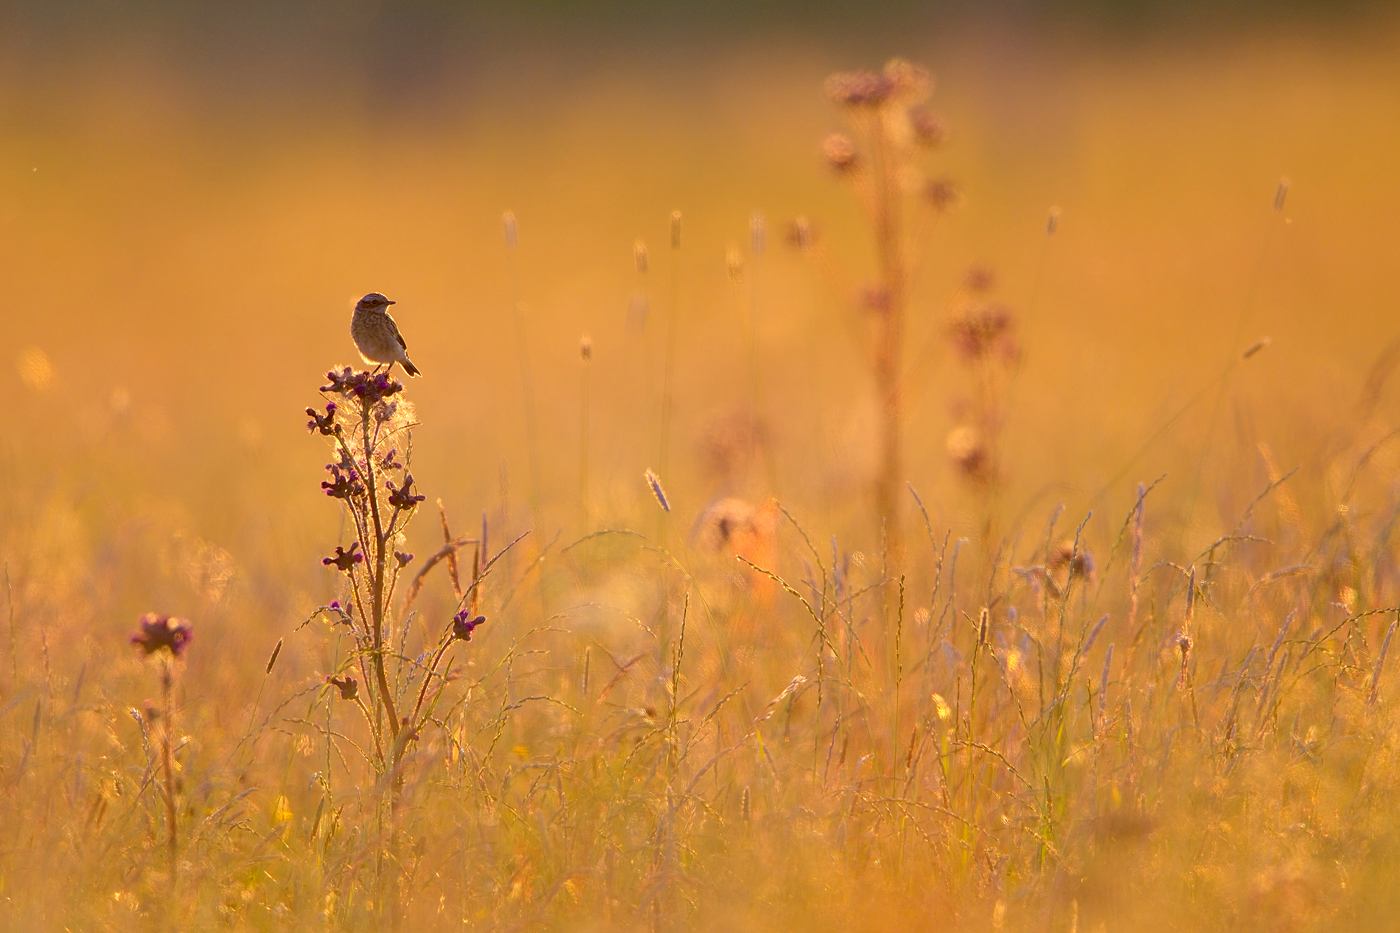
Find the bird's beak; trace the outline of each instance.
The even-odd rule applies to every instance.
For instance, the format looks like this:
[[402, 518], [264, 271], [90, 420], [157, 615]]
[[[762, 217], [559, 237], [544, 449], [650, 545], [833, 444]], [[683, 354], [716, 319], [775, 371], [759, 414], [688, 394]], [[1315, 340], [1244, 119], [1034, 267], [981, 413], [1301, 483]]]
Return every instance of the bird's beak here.
[[386, 304], [391, 305], [396, 304], [396, 301], [386, 299]]

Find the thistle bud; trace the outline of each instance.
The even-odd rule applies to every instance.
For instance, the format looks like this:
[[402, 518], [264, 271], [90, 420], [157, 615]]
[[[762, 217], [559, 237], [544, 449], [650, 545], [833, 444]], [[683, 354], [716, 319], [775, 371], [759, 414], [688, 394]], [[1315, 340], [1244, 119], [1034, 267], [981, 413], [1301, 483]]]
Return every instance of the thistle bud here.
[[926, 107], [920, 104], [910, 108], [908, 112], [909, 125], [915, 140], [920, 146], [930, 149], [940, 147], [947, 139], [947, 130], [944, 124]]
[[960, 199], [960, 195], [957, 187], [948, 177], [942, 177], [930, 180], [925, 184], [923, 195], [925, 199], [936, 213], [942, 214], [954, 208]]
[[826, 137], [822, 144], [822, 154], [828, 168], [839, 174], [848, 174], [854, 171], [858, 164], [858, 158], [855, 146], [851, 139], [842, 133], [832, 133]]

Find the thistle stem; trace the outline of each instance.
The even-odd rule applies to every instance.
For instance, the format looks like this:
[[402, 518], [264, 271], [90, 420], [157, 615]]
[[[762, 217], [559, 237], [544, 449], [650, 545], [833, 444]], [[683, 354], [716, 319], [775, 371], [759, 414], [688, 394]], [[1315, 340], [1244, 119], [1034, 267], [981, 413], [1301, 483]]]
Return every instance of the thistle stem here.
[[172, 695], [174, 659], [165, 659], [162, 665], [161, 678], [163, 707], [162, 754], [162, 765], [165, 781], [165, 800], [167, 815], [168, 840], [167, 844], [170, 864], [170, 886], [173, 895], [176, 885], [178, 861], [177, 806], [173, 770], [173, 749], [174, 712]]

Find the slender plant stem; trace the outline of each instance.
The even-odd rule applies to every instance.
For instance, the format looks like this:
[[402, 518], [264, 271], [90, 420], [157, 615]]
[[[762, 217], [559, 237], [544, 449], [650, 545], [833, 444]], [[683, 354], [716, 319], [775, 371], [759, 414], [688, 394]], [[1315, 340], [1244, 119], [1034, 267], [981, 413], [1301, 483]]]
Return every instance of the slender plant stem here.
[[[673, 386], [675, 351], [678, 324], [680, 297], [680, 271], [681, 215], [679, 211], [674, 211], [671, 216], [671, 246], [670, 295], [664, 355], [661, 414], [658, 454], [658, 470], [663, 479], [669, 475], [668, 470], [669, 447], [673, 401]], [[664, 530], [667, 524], [664, 511], [658, 520], [660, 533], [658, 537], [661, 547], [665, 547]]]
[[[375, 564], [371, 586], [371, 603], [372, 663], [383, 707], [389, 721], [391, 735], [397, 739], [400, 728], [385, 670], [383, 647], [384, 594], [383, 587], [387, 540], [383, 530], [378, 500], [379, 496], [374, 473], [374, 456], [369, 433], [370, 408], [362, 406], [361, 417], [364, 445], [364, 464], [366, 472], [367, 495], [376, 539], [374, 559]], [[397, 760], [397, 741], [394, 745]]]
[[174, 739], [173, 671], [174, 659], [168, 658], [163, 660], [161, 672], [162, 697], [163, 701], [162, 764], [165, 781], [165, 800], [167, 815], [168, 840], [167, 844], [170, 867], [170, 886], [173, 897], [176, 888], [178, 867], [178, 843], [176, 789], [174, 781], [172, 744]]
[[586, 535], [589, 531], [589, 431], [591, 374], [591, 344], [585, 343], [581, 352], [580, 397], [579, 460], [578, 466], [579, 476], [579, 499], [580, 533]]

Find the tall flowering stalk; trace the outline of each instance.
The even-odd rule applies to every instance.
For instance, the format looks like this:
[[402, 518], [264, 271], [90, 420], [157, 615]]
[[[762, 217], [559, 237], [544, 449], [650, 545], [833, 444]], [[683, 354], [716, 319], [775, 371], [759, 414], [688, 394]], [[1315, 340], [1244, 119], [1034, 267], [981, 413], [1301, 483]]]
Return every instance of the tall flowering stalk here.
[[871, 223], [877, 260], [877, 279], [857, 292], [856, 302], [869, 321], [871, 337], [869, 351], [881, 418], [879, 464], [874, 489], [876, 504], [891, 550], [899, 551], [900, 525], [896, 505], [902, 481], [903, 352], [909, 284], [928, 221], [951, 206], [955, 193], [947, 180], [925, 178], [923, 154], [939, 146], [946, 135], [942, 124], [923, 103], [932, 90], [932, 78], [926, 70], [898, 58], [889, 62], [881, 72], [859, 71], [834, 74], [826, 81], [827, 96], [841, 108], [852, 134], [832, 133], [822, 142], [822, 155], [829, 169], [852, 186]]
[[[446, 680], [438, 671], [454, 642], [469, 640], [473, 629], [486, 620], [476, 614], [481, 567], [479, 552], [470, 597], [459, 590], [459, 611], [446, 623], [425, 663], [390, 664], [394, 596], [413, 555], [398, 549], [406, 527], [426, 497], [415, 492], [414, 479], [406, 465], [414, 420], [412, 405], [402, 397], [403, 384], [385, 374], [347, 369], [328, 373], [329, 383], [320, 389], [327, 401], [323, 411], [309, 407], [308, 429], [329, 439], [336, 460], [326, 465], [328, 476], [320, 485], [327, 496], [341, 501], [353, 524], [356, 539], [322, 560], [346, 576], [349, 591], [343, 605], [338, 599], [327, 607], [335, 622], [347, 626], [356, 647], [345, 669], [325, 678], [344, 700], [352, 701], [363, 714], [373, 738], [374, 763], [379, 773], [397, 773], [398, 767], [415, 742]], [[410, 604], [425, 572], [445, 557], [452, 559], [457, 548], [475, 541], [448, 539], [442, 551], [425, 564], [404, 602]], [[400, 708], [395, 701], [414, 697], [413, 705]], [[354, 677], [357, 667], [365, 687]]]
[[970, 379], [970, 396], [956, 400], [955, 413], [959, 422], [945, 440], [949, 457], [961, 477], [974, 489], [982, 503], [984, 544], [991, 541], [993, 502], [1002, 477], [1002, 441], [1006, 404], [1011, 382], [1019, 365], [1021, 352], [1015, 316], [1007, 306], [991, 298], [996, 276], [984, 266], [970, 269], [955, 299], [953, 313], [947, 325], [947, 337]]
[[177, 786], [174, 774], [175, 712], [173, 692], [175, 667], [192, 638], [192, 627], [188, 620], [146, 612], [140, 620], [138, 632], [130, 639], [146, 656], [159, 662], [162, 702], [160, 709], [147, 708], [147, 720], [161, 719], [159, 738], [161, 755], [161, 769], [164, 777], [163, 800], [165, 804], [167, 823], [167, 847], [169, 859], [171, 889], [176, 885], [179, 852]]

